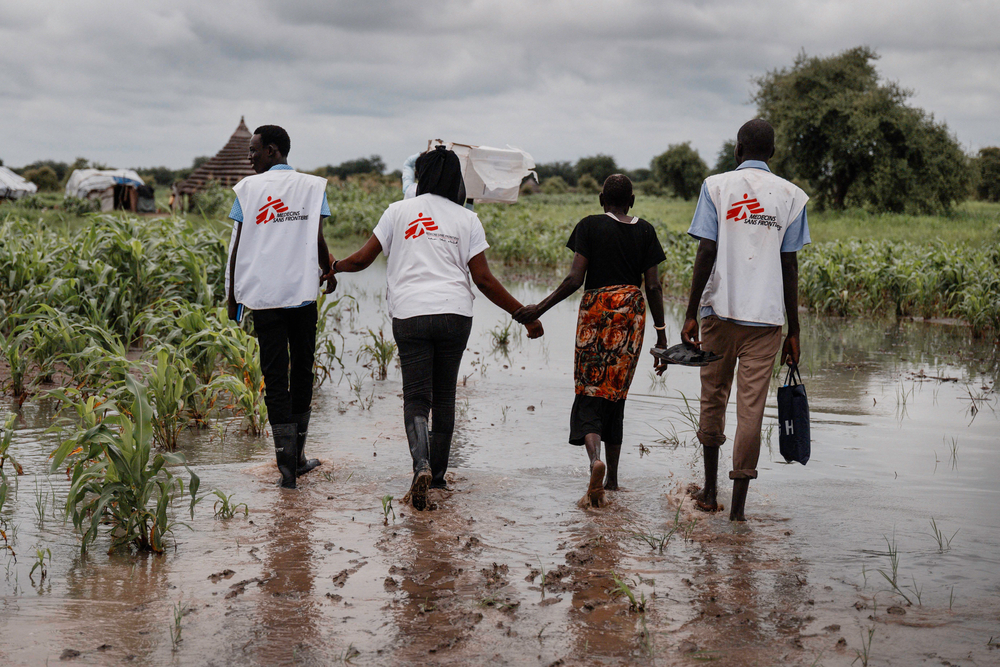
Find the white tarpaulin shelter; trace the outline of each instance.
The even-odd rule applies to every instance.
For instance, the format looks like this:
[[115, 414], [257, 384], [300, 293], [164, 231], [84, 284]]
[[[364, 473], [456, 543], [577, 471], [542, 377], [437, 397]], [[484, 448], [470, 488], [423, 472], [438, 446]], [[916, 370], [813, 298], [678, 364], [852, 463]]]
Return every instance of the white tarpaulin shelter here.
[[467, 197], [478, 203], [502, 202], [509, 203], [516, 202], [523, 179], [530, 175], [538, 179], [534, 171], [535, 164], [531, 155], [522, 150], [510, 147], [505, 149], [454, 143], [445, 143], [437, 140], [429, 142], [429, 149], [435, 145], [442, 144], [454, 151], [460, 159]]
[[17, 199], [37, 191], [37, 186], [9, 169], [0, 165], [0, 199], [4, 198]]
[[126, 185], [134, 187], [145, 184], [142, 178], [133, 170], [125, 169], [109, 170], [87, 169], [76, 169], [70, 176], [66, 185], [65, 194], [70, 197], [87, 198], [92, 192], [103, 191], [118, 185]]
[[67, 182], [65, 192], [67, 197], [74, 197], [82, 199], [95, 199], [99, 201], [101, 211], [108, 211], [114, 209], [137, 210], [137, 187], [144, 185], [144, 181], [134, 170], [124, 169], [109, 170], [87, 169], [76, 169], [70, 176]]

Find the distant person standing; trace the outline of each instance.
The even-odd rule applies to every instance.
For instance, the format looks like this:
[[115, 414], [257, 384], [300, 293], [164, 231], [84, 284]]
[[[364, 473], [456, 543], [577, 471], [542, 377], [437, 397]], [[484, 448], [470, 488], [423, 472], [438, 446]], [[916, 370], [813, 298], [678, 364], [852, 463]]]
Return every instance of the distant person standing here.
[[[750, 480], [757, 477], [763, 411], [776, 354], [781, 350], [782, 363], [798, 364], [800, 352], [797, 292], [798, 288], [797, 252], [810, 241], [806, 212], [807, 195], [795, 185], [771, 173], [767, 164], [774, 152], [774, 131], [768, 122], [758, 119], [745, 123], [738, 132], [735, 152], [736, 170], [712, 176], [705, 180], [688, 234], [700, 240], [694, 266], [690, 296], [682, 332], [682, 342], [721, 355], [722, 359], [701, 368], [700, 426], [697, 435], [704, 448], [705, 487], [694, 492], [695, 504], [704, 511], [717, 511], [717, 477], [719, 449], [725, 441], [725, 416], [735, 371], [737, 382], [737, 426], [733, 449], [733, 469], [728, 475], [734, 483], [730, 521], [745, 521], [745, 506]], [[782, 347], [781, 334], [787, 316], [788, 330]]]
[[[527, 306], [514, 313], [514, 319], [522, 323], [533, 321], [584, 285], [585, 291], [580, 303], [575, 340], [575, 398], [570, 417], [570, 444], [585, 446], [590, 463], [590, 481], [583, 504], [598, 507], [606, 503], [605, 491], [618, 490], [618, 467], [623, 437], [623, 422], [626, 397], [636, 369], [644, 335], [646, 306], [640, 287], [644, 284], [657, 338], [657, 347], [666, 347], [662, 293], [657, 266], [666, 258], [654, 229], [646, 220], [627, 214], [635, 201], [631, 180], [621, 174], [613, 174], [606, 179], [598, 199], [605, 213], [586, 217], [577, 224], [566, 245], [575, 253], [570, 273], [552, 293], [536, 305]], [[600, 457], [602, 440], [605, 445], [607, 464]]]
[[[279, 126], [265, 125], [254, 130], [248, 156], [256, 175], [244, 178], [233, 188], [237, 196], [229, 217], [234, 220], [226, 283], [229, 319], [241, 321], [244, 308], [251, 310], [265, 384], [265, 402], [271, 427], [281, 487], [296, 489], [296, 478], [320, 465], [318, 459], [307, 459], [303, 450], [311, 414], [315, 343], [318, 314], [316, 300], [322, 280], [326, 280], [326, 294], [332, 291], [337, 283], [330, 270], [330, 257], [322, 231], [322, 219], [330, 214], [324, 178], [295, 172], [286, 162], [291, 143], [287, 132]], [[244, 210], [254, 216], [251, 224], [244, 224]]]
[[416, 162], [422, 153], [416, 153], [407, 158], [403, 165], [402, 172], [402, 188], [404, 195], [404, 199], [409, 199], [417, 196], [416, 166]]

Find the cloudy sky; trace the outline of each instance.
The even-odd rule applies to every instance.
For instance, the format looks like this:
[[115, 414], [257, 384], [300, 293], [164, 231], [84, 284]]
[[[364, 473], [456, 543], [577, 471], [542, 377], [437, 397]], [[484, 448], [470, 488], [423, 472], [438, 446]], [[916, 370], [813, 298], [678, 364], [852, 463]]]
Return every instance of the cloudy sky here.
[[639, 0], [169, 0], [0, 0], [0, 158], [10, 167], [42, 159], [71, 161], [79, 155], [117, 167], [188, 166], [195, 156], [215, 154], [245, 115], [249, 128], [266, 123], [282, 124], [292, 135], [291, 164], [306, 169], [370, 154], [381, 154], [391, 169], [432, 138], [484, 145], [521, 147], [542, 163], [607, 152], [628, 168], [642, 167], [671, 143], [689, 141], [711, 165], [719, 148], [754, 111], [748, 103], [754, 77], [792, 64], [796, 54], [830, 55], [861, 44], [878, 50], [880, 74], [916, 92], [911, 102], [945, 121], [968, 151], [1000, 143], [1000, 3], [995, 0], [772, 0], [768, 2]]

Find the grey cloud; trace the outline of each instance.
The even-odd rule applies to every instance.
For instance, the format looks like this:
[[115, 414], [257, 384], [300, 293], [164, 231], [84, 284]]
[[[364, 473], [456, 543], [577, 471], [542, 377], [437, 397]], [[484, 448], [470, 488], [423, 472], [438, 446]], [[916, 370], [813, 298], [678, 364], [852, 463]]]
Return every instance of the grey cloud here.
[[753, 77], [790, 65], [801, 48], [811, 55], [826, 55], [868, 43], [884, 56], [877, 66], [886, 77], [916, 91], [913, 101], [944, 120], [969, 148], [1000, 143], [993, 119], [1000, 97], [996, 73], [998, 3], [848, 2], [785, 0], [764, 4], [723, 0], [700, 2], [525, 0], [339, 1], [211, 3], [202, 0], [24, 3], [0, 0], [0, 41], [6, 45], [0, 56], [0, 156], [9, 164], [82, 155], [124, 166], [160, 163], [181, 166], [220, 147], [243, 113], [249, 123], [282, 122], [292, 131], [297, 165], [308, 167], [379, 152], [393, 165], [431, 136], [495, 144], [515, 143], [541, 160], [570, 159], [600, 151], [612, 153], [626, 166], [642, 166], [670, 143], [690, 140], [710, 163], [722, 142], [754, 111], [748, 103]]

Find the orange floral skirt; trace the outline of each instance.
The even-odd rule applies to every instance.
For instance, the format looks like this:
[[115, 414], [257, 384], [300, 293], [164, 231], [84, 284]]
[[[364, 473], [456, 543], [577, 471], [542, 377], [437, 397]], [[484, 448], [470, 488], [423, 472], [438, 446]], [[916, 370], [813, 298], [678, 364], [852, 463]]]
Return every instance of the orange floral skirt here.
[[616, 285], [586, 291], [580, 303], [575, 348], [575, 394], [617, 401], [625, 399], [636, 369], [643, 339], [646, 305], [640, 289], [632, 285]]

